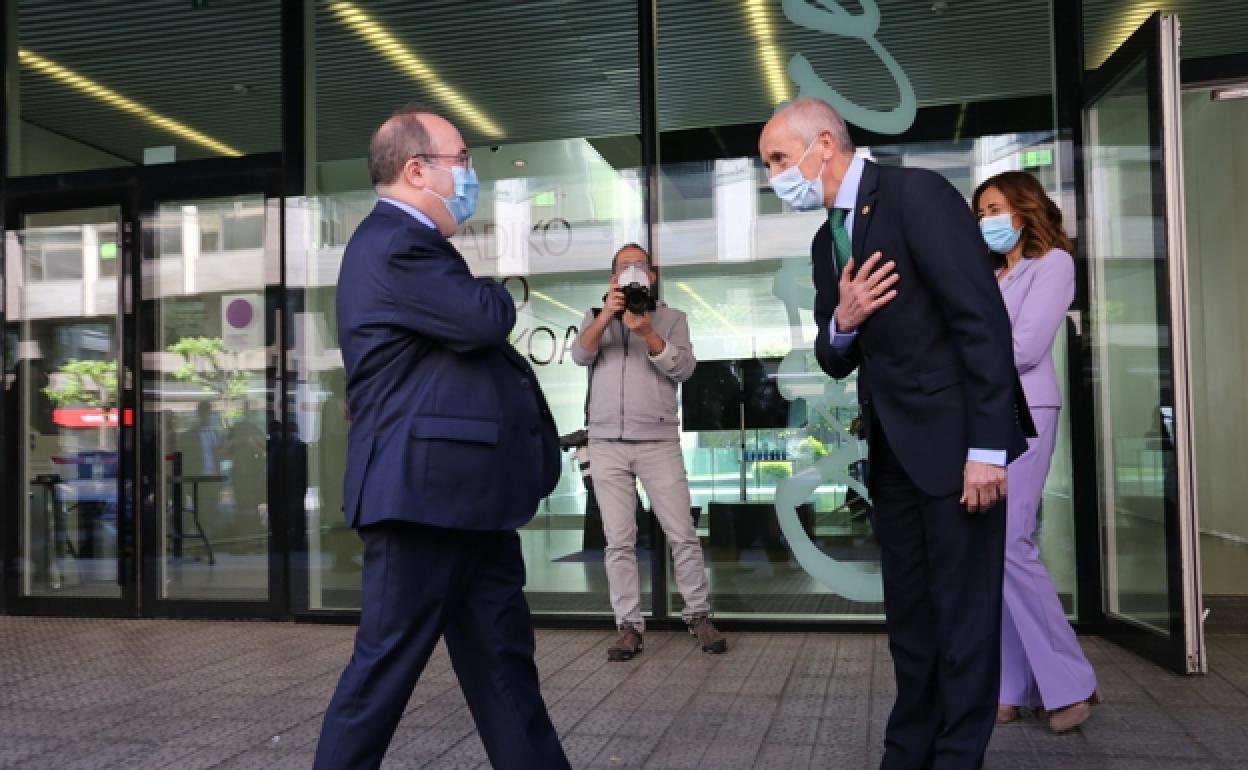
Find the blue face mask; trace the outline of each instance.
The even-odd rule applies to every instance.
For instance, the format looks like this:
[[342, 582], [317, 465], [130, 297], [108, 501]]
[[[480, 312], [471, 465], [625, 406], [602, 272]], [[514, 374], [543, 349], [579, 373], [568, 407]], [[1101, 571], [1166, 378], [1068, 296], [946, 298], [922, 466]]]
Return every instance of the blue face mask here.
[[983, 217], [979, 222], [982, 236], [991, 251], [1001, 254], [1007, 254], [1016, 246], [1021, 237], [1022, 229], [1012, 227], [1012, 214], [1004, 213], [999, 215]]
[[823, 163], [820, 167], [820, 171], [813, 180], [805, 179], [799, 166], [814, 145], [813, 139], [797, 162], [784, 171], [770, 178], [769, 182], [777, 196], [796, 210], [809, 211], [823, 207], [824, 190], [821, 176]]
[[457, 224], [462, 224], [475, 213], [477, 205], [479, 189], [479, 183], [474, 169], [456, 165], [450, 167], [454, 182], [454, 192], [452, 197], [447, 198], [429, 190], [442, 201]]

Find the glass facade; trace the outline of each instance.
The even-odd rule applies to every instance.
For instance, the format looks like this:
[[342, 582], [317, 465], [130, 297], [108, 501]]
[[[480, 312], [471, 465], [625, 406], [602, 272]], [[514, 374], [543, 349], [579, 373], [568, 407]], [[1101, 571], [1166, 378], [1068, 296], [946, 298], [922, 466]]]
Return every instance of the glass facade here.
[[26, 215], [20, 231], [8, 233], [6, 276], [22, 314], [16, 321], [16, 359], [10, 396], [23, 395], [7, 408], [17, 419], [8, 423], [25, 442], [16, 474], [21, 503], [15, 537], [23, 566], [19, 589], [21, 596], [68, 595], [98, 598], [119, 598], [118, 559], [124, 525], [118, 504], [120, 413], [117, 359], [120, 345], [118, 256], [121, 218], [119, 206]]
[[142, 423], [152, 506], [169, 514], [158, 518], [160, 598], [262, 600], [269, 598], [269, 515], [268, 482], [271, 444], [279, 438], [265, 416], [270, 399], [266, 376], [265, 301], [266, 264], [275, 256], [276, 207], [268, 207], [262, 193], [221, 198], [158, 201], [146, 225], [152, 250], [142, 261], [142, 293], [149, 323], [142, 333]]
[[5, 3], [7, 40], [6, 125], [8, 175], [22, 176], [248, 155], [281, 149], [280, 1], [261, 0], [241, 4], [136, 2], [47, 3], [36, 0], [10, 0]]
[[[584, 428], [586, 371], [572, 363], [569, 348], [587, 309], [601, 304], [613, 252], [628, 241], [648, 246], [658, 263], [663, 300], [687, 313], [699, 369], [683, 390], [682, 445], [717, 614], [723, 618], [878, 622], [883, 616], [878, 554], [868, 522], [854, 380], [830, 381], [814, 364], [810, 241], [822, 215], [788, 210], [771, 192], [756, 149], [760, 128], [779, 102], [818, 95], [843, 111], [860, 153], [880, 164], [936, 169], [965, 194], [999, 171], [1030, 170], [1062, 208], [1072, 237], [1083, 209], [1105, 226], [1135, 223], [1129, 152], [1117, 158], [1122, 196], [1090, 202], [1077, 183], [1068, 94], [1052, 2], [861, 3], [851, 11], [834, 2], [623, 0], [534, 8], [503, 2], [412, 4], [397, 0], [75, 4], [73, 8], [20, 0], [6, 3], [5, 455], [10, 459], [2, 514], [8, 597], [123, 597], [129, 589], [165, 607], [228, 605], [232, 613], [350, 612], [359, 606], [361, 542], [342, 520], [342, 475], [349, 418], [333, 295], [347, 240], [374, 203], [365, 156], [371, 131], [394, 109], [414, 101], [443, 113], [461, 128], [482, 183], [479, 208], [453, 240], [475, 274], [498, 278], [513, 292], [519, 316], [511, 341], [534, 365], [562, 435]], [[1038, 531], [1043, 554], [1071, 617], [1098, 611], [1078, 605], [1087, 553], [1102, 553], [1108, 608], [1147, 619], [1166, 535], [1147, 514], [1165, 492], [1149, 463], [1157, 451], [1157, 395], [1168, 375], [1118, 343], [1164, 326], [1144, 255], [1101, 262], [1107, 273], [1087, 275], [1091, 318], [1072, 316], [1054, 351], [1062, 383], [1094, 371], [1096, 493], [1078, 496], [1075, 429], [1065, 409]], [[531, 608], [541, 616], [610, 616], [599, 520], [570, 451], [561, 482], [522, 533]], [[1200, 471], [1210, 547], [1236, 554], [1245, 541], [1234, 475], [1212, 461]], [[640, 494], [643, 608], [654, 617], [675, 618], [681, 607], [663, 542]], [[24, 190], [53, 173], [70, 189], [103, 168], [119, 174], [116, 206], [32, 203]], [[1110, 0], [1084, 0], [1086, 63], [1093, 68], [1139, 23]], [[1196, 282], [1206, 294], [1226, 290], [1237, 241], [1206, 219], [1189, 229], [1193, 263], [1224, 266]], [[1243, 54], [1203, 9], [1187, 8], [1191, 56]], [[1206, 91], [1189, 95], [1185, 118], [1211, 138], [1191, 144], [1191, 158], [1216, 141], [1233, 144]], [[1122, 513], [1100, 542], [1078, 544], [1083, 501]], [[1208, 349], [1236, 348], [1235, 321], [1207, 312], [1196, 325]], [[284, 179], [284, 196], [254, 183], [200, 184], [256, 167]], [[1205, 413], [1196, 434], [1213, 458], [1227, 442], [1220, 419]], [[1210, 404], [1234, 379], [1231, 365], [1201, 370]], [[1127, 235], [1085, 227], [1085, 241], [1137, 244]], [[1216, 581], [1231, 596], [1245, 575], [1227, 566]], [[109, 33], [125, 26], [139, 36], [117, 50]], [[745, 418], [714, 405], [745, 397]], [[1227, 7], [1227, 26], [1248, 24], [1248, 13]], [[1112, 606], [1113, 586], [1125, 585], [1128, 609]], [[1234, 201], [1233, 166], [1217, 200]]]
[[1248, 430], [1248, 399], [1243, 398], [1241, 385], [1248, 370], [1248, 313], [1240, 300], [1248, 287], [1248, 197], [1241, 192], [1248, 177], [1248, 100], [1218, 98], [1223, 89], [1206, 86], [1186, 91], [1183, 98], [1184, 153], [1187, 203], [1187, 242], [1192, 273], [1190, 289], [1193, 312], [1191, 335], [1192, 359], [1201, 364], [1193, 369], [1198, 496], [1201, 528], [1201, 574], [1211, 630], [1248, 630], [1248, 613], [1244, 612], [1248, 583], [1248, 517], [1244, 513], [1244, 483], [1238, 470], [1240, 437]]
[[[520, 313], [512, 342], [533, 362], [563, 434], [583, 428], [586, 373], [572, 362], [568, 350], [587, 309], [600, 303], [614, 249], [630, 241], [646, 242], [656, 255], [665, 301], [687, 313], [700, 370], [685, 388], [682, 443], [717, 611], [723, 617], [879, 619], [882, 611], [878, 556], [866, 517], [869, 501], [859, 475], [865, 449], [847, 430], [857, 412], [853, 381], [829, 383], [814, 363], [809, 243], [820, 216], [785, 210], [770, 191], [756, 153], [758, 131], [776, 103], [798, 96], [791, 84], [777, 90], [776, 65], [809, 51], [813, 68], [838, 75], [873, 130], [863, 132], [862, 152], [881, 163], [938, 168], [968, 195], [979, 181], [1002, 170], [1033, 167], [1058, 199], [1071, 197], [1071, 180], [1058, 173], [1047, 3], [1017, 11], [1030, 66], [1004, 90], [986, 90], [967, 74], [981, 58], [962, 45], [979, 33], [962, 20], [942, 18], [952, 79], [932, 76], [925, 64], [932, 51], [905, 46], [908, 33], [931, 23], [931, 11], [893, 9], [878, 43], [837, 33], [830, 15], [787, 17], [780, 4], [662, 2], [656, 6], [658, 165], [654, 182], [657, 219], [646, 228], [637, 79], [617, 74], [636, 66], [637, 8], [633, 2], [597, 3], [591, 16], [562, 19], [590, 31], [597, 44], [587, 60], [583, 41], [552, 33], [536, 46], [548, 19], [466, 10], [476, 40], [499, 40], [510, 56], [484, 62], [452, 83], [455, 29], [443, 30], [424, 13], [403, 5], [333, 3], [318, 9], [314, 26], [315, 192], [290, 209], [304, 246], [287, 252], [287, 285], [304, 289], [295, 324], [299, 414], [308, 415], [309, 475], [310, 608], [358, 607], [359, 542], [341, 523], [340, 472], [344, 448], [341, 358], [335, 347], [332, 298], [345, 241], [372, 204], [363, 154], [369, 133], [388, 107], [410, 101], [438, 103], [440, 87], [455, 90], [447, 114], [461, 124], [483, 187], [478, 213], [454, 239], [476, 274], [495, 276], [512, 288]], [[570, 457], [563, 481], [523, 533], [533, 610], [545, 613], [609, 613], [600, 526]], [[1055, 574], [1073, 606], [1074, 569], [1069, 481], [1056, 473], [1045, 519]], [[742, 424], [720, 424], [704, 401], [722, 397], [725, 372], [735, 382], [755, 380], [766, 407]], [[652, 564], [659, 534], [645, 517], [640, 558]], [[342, 85], [344, 78], [375, 83], [364, 106]], [[652, 611], [651, 575], [643, 568], [643, 602]], [[417, 59], [427, 68], [414, 84], [408, 66]], [[941, 120], [961, 110], [964, 125]], [[674, 614], [682, 601], [674, 592], [667, 605]], [[1020, 108], [1011, 120], [1002, 104]]]

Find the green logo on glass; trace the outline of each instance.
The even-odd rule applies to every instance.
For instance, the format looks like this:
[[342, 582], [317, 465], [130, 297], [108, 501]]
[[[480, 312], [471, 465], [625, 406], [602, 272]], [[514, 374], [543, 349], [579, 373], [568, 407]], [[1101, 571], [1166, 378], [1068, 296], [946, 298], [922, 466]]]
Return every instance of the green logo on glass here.
[[826, 83], [803, 54], [798, 53], [788, 61], [788, 75], [798, 89], [798, 98], [818, 98], [833, 106], [847, 122], [876, 133], [894, 135], [905, 132], [914, 122], [916, 114], [916, 101], [913, 86], [896, 60], [875, 38], [880, 24], [880, 13], [875, 0], [860, 0], [863, 13], [855, 15], [844, 10], [836, 0], [816, 0], [817, 6], [806, 0], [783, 0], [783, 12], [789, 21], [799, 26], [831, 34], [863, 40], [880, 59], [898, 87], [898, 104], [889, 110], [874, 110], [855, 104]]

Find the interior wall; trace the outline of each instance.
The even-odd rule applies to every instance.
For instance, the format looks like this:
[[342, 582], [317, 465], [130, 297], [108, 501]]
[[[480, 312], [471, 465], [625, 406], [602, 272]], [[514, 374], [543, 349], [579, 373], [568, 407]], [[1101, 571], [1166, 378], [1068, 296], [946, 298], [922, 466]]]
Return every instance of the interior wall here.
[[1202, 534], [1205, 591], [1214, 594], [1248, 594], [1248, 496], [1245, 492], [1243, 438], [1248, 432], [1248, 396], [1243, 388], [1248, 379], [1248, 311], [1243, 304], [1248, 292], [1248, 99], [1213, 102], [1207, 89], [1184, 94], [1183, 117], [1188, 255], [1189, 259], [1194, 420], [1199, 515]]

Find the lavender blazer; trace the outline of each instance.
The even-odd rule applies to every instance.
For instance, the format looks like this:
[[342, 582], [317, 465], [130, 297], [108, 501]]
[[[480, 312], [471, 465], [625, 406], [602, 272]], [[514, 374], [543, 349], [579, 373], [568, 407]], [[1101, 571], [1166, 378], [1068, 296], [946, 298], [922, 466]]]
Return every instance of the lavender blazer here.
[[1022, 260], [1000, 285], [1011, 322], [1015, 362], [1029, 407], [1061, 407], [1061, 394], [1052, 355], [1055, 339], [1074, 297], [1075, 271], [1072, 256], [1062, 249], [1052, 249], [1042, 258]]

